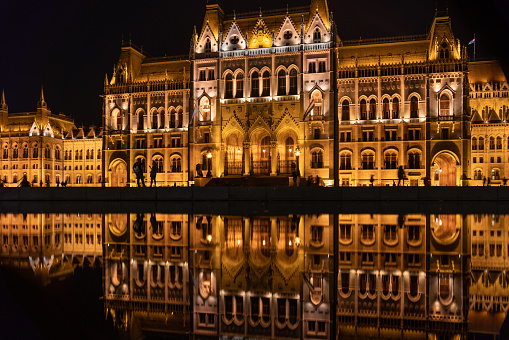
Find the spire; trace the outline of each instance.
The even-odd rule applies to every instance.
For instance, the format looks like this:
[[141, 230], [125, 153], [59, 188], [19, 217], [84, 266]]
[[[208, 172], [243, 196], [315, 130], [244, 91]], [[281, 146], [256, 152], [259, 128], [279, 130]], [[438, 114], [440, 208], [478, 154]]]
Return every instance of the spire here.
[[47, 103], [45, 101], [44, 96], [43, 87], [41, 84], [41, 90], [40, 99], [37, 105], [37, 108], [47, 108]]
[[4, 90], [2, 90], [2, 95], [0, 103], [0, 109], [3, 110], [7, 110], [8, 108], [7, 104], [6, 103]]
[[108, 80], [107, 73], [105, 74], [104, 85], [108, 85]]

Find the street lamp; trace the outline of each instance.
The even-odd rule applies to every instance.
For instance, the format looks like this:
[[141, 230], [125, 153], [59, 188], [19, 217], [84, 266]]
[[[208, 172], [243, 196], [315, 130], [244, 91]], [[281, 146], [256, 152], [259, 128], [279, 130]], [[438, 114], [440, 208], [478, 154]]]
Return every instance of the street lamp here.
[[297, 175], [300, 176], [299, 162], [300, 150], [299, 146], [298, 145], [295, 149], [296, 161], [297, 165], [296, 163]]
[[207, 157], [207, 168], [208, 170], [206, 176], [208, 177], [212, 177], [211, 170], [212, 158], [212, 154], [210, 150], [209, 149], [206, 155]]

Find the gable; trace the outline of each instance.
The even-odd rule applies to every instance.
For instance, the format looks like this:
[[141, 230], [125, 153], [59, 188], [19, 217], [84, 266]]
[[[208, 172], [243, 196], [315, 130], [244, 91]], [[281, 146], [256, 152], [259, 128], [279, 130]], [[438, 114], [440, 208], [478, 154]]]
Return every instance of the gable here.
[[218, 50], [218, 44], [217, 40], [210, 27], [207, 23], [202, 33], [197, 42], [195, 50], [196, 53], [205, 53], [205, 48], [207, 40], [208, 39], [210, 40], [211, 48], [211, 52], [217, 52]]
[[54, 133], [52, 128], [49, 122], [48, 122], [44, 130], [44, 136], [48, 137], [52, 137], [52, 138], [54, 137]]
[[315, 14], [312, 20], [304, 37], [304, 43], [308, 44], [314, 42], [314, 34], [317, 28], [318, 29], [320, 30], [321, 38], [321, 42], [329, 42], [330, 40], [330, 33], [326, 27], [322, 19], [319, 14], [320, 13], [315, 13]]
[[247, 47], [247, 43], [238, 26], [234, 20], [231, 25], [223, 41], [222, 46], [222, 51], [229, 51], [239, 49], [244, 49]]
[[250, 39], [248, 43], [248, 47], [253, 49], [271, 47], [272, 45], [272, 35], [266, 25], [263, 19], [259, 18], [254, 28]]
[[37, 125], [35, 121], [34, 121], [29, 131], [29, 136], [38, 136], [40, 135], [40, 131], [38, 126]]
[[279, 32], [275, 39], [275, 46], [279, 46], [292, 45], [300, 44], [300, 37], [298, 32], [290, 17], [291, 16], [287, 16], [284, 21], [280, 28]]

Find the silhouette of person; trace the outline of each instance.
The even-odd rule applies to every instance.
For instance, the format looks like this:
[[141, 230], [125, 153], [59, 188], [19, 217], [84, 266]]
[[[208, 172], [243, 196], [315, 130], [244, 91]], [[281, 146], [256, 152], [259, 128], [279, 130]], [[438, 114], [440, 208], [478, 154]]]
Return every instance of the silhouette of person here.
[[136, 233], [138, 237], [141, 237], [144, 231], [143, 222], [143, 214], [137, 214], [137, 218], [134, 224], [133, 229]]
[[155, 160], [153, 160], [152, 164], [150, 167], [150, 179], [151, 177], [150, 187], [152, 187], [152, 182], [156, 187], [156, 177], [158, 170], [158, 166]]
[[138, 187], [142, 187], [141, 186], [145, 187], [145, 184], [143, 178], [143, 171], [144, 173], [143, 165], [140, 158], [138, 158], [138, 160], [134, 163], [133, 168], [133, 170], [135, 174], [137, 179], [137, 183]]
[[371, 175], [370, 180], [370, 186], [374, 186], [374, 175]]
[[404, 180], [405, 174], [404, 170], [402, 166], [399, 166], [398, 171], [398, 184], [396, 185], [400, 186], [401, 181], [403, 181], [403, 186], [404, 184]]
[[31, 187], [31, 185], [29, 181], [27, 179], [26, 173], [25, 176], [24, 174], [21, 183], [20, 181], [19, 187]]

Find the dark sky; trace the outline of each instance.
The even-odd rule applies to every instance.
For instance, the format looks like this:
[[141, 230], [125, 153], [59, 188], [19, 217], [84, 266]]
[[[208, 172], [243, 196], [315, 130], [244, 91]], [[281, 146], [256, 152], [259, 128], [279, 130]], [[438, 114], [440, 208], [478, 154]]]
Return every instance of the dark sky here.
[[[105, 72], [110, 77], [119, 54], [122, 36], [127, 40], [131, 32], [133, 43], [140, 45], [152, 56], [188, 54], [190, 38], [195, 24], [200, 29], [203, 19], [206, 0], [189, 0], [185, 1], [169, 0], [131, 2], [102, 0], [1, 0], [0, 5], [0, 89], [4, 87], [10, 112], [34, 111], [39, 97], [40, 85], [44, 85], [45, 96], [49, 107], [54, 113], [62, 112], [73, 117], [78, 125], [100, 124], [101, 118], [102, 102], [99, 96], [102, 92]], [[329, 0], [330, 9], [334, 14], [340, 36], [343, 40], [426, 33], [432, 23], [436, 0], [359, 0], [355, 1]], [[438, 4], [439, 9], [448, 6], [455, 34], [465, 44], [476, 34], [478, 56], [486, 58], [494, 57], [509, 62], [509, 0], [448, 1], [440, 0]], [[310, 4], [310, 0], [253, 0], [247, 1], [221, 0], [226, 13], [250, 11], [286, 7], [287, 2], [293, 6]]]

